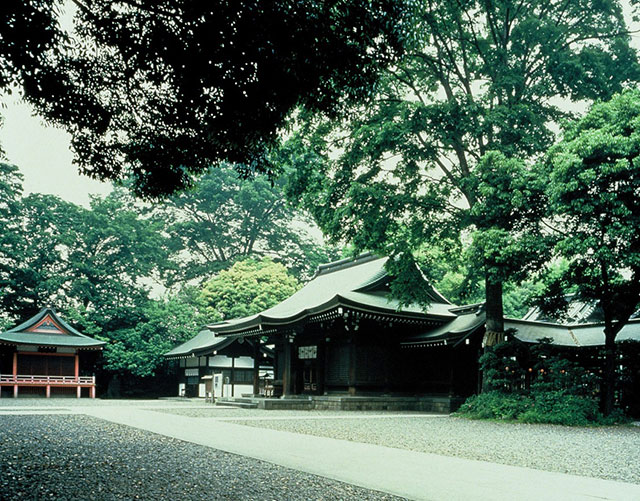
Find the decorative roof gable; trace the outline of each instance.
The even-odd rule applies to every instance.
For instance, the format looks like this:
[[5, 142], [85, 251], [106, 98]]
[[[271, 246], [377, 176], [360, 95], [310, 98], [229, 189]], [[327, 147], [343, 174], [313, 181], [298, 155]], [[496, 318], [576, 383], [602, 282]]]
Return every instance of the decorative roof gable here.
[[54, 320], [50, 314], [46, 314], [41, 320], [31, 327], [25, 330], [28, 332], [41, 333], [50, 334], [60, 334], [67, 335], [70, 333], [63, 328]]

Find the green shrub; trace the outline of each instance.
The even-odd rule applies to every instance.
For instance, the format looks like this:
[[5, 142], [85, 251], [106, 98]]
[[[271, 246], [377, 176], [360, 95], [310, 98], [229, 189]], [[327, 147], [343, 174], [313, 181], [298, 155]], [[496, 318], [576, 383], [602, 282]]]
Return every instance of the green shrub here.
[[528, 395], [510, 394], [494, 391], [470, 397], [460, 408], [456, 414], [465, 417], [473, 419], [486, 419], [511, 420], [526, 423], [542, 423], [572, 426], [585, 426], [595, 424], [610, 425], [630, 422], [622, 411], [618, 410], [608, 417], [603, 417], [598, 410], [598, 402], [593, 398], [569, 394], [565, 391], [537, 391]]
[[515, 420], [526, 423], [546, 423], [575, 426], [585, 426], [591, 424], [612, 424], [628, 422], [623, 412], [618, 411], [606, 418], [599, 412], [597, 399], [598, 381], [597, 376], [575, 362], [563, 358], [555, 347], [547, 340], [543, 340], [532, 348], [514, 339], [496, 345], [484, 353], [480, 360], [483, 376], [483, 394], [469, 398], [460, 408], [456, 414], [475, 419]]
[[518, 416], [518, 421], [529, 423], [545, 423], [574, 426], [585, 426], [592, 423], [598, 423], [602, 417], [598, 411], [598, 404], [596, 400], [590, 398], [568, 394], [562, 391], [551, 391], [547, 392], [540, 392], [532, 394], [532, 406], [525, 412]]
[[494, 391], [470, 397], [461, 407], [457, 413], [475, 419], [488, 419], [511, 420], [516, 419], [518, 415], [525, 411], [529, 402], [526, 397], [515, 394], [506, 394]]

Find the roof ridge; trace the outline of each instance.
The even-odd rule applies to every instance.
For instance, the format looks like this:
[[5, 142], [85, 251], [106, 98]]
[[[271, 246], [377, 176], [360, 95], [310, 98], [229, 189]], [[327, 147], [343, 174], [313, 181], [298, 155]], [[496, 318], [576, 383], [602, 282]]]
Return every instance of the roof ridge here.
[[372, 252], [366, 252], [354, 257], [344, 258], [339, 260], [319, 265], [312, 279], [324, 275], [352, 267], [382, 258]]

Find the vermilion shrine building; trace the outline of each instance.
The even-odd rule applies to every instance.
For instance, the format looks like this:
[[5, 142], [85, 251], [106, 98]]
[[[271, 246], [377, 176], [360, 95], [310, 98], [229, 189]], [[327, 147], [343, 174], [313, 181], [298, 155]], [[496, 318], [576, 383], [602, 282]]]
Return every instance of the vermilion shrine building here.
[[95, 398], [95, 376], [86, 374], [91, 372], [97, 355], [105, 343], [82, 334], [61, 319], [53, 309], [44, 308], [36, 315], [27, 321], [7, 331], [0, 334], [0, 396], [70, 396]]

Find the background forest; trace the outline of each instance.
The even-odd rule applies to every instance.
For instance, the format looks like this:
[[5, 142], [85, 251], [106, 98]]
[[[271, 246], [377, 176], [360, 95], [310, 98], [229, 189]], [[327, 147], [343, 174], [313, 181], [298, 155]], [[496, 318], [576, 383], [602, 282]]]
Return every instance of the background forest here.
[[[336, 249], [323, 244], [319, 231], [309, 217], [286, 202], [283, 191], [284, 176], [274, 186], [265, 178], [242, 180], [231, 166], [209, 171], [194, 188], [154, 204], [140, 202], [124, 187], [115, 187], [109, 196], [93, 198], [89, 207], [78, 206], [52, 195], [22, 194], [21, 176], [17, 167], [0, 163], [2, 175], [0, 223], [4, 229], [0, 239], [1, 328], [8, 328], [38, 312], [45, 305], [54, 307], [85, 333], [108, 342], [98, 371], [105, 382], [116, 374], [123, 391], [149, 395], [152, 387], [161, 392], [171, 384], [162, 355], [176, 345], [193, 337], [204, 324], [257, 313], [287, 298], [311, 277], [319, 264], [348, 255], [353, 249]], [[436, 285], [452, 302], [482, 301], [482, 289], [470, 276], [463, 256], [454, 257], [444, 248], [429, 258], [438, 265], [428, 275], [437, 278]], [[544, 284], [532, 280], [506, 286], [505, 311], [516, 319], [525, 313], [535, 292], [540, 291]]]
[[17, 167], [0, 163], [1, 178], [0, 191], [0, 280], [1, 328], [8, 328], [38, 312], [44, 306], [53, 306], [83, 332], [108, 342], [99, 370], [106, 379], [118, 373], [120, 382], [144, 392], [140, 379], [166, 383], [162, 354], [196, 334], [205, 323], [251, 314], [271, 306], [292, 294], [314, 271], [317, 265], [336, 256], [336, 252], [324, 246], [307, 217], [287, 204], [279, 187], [264, 179], [243, 182], [232, 168], [215, 169], [203, 177], [198, 187], [153, 205], [139, 202], [124, 187], [116, 188], [107, 197], [94, 197], [89, 207], [78, 206], [52, 195], [36, 194], [22, 195], [21, 176]]

